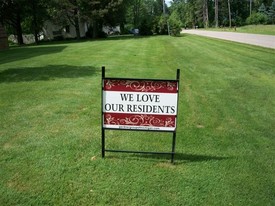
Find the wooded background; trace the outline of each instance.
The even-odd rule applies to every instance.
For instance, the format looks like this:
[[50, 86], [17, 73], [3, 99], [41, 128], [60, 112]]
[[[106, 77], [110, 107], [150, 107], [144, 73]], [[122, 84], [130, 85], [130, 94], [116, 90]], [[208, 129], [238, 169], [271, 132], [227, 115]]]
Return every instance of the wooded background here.
[[0, 21], [5, 27], [8, 34], [15, 34], [19, 44], [23, 44], [22, 33], [34, 34], [37, 44], [45, 21], [50, 21], [57, 25], [65, 26], [72, 25], [76, 28], [77, 39], [80, 39], [79, 22], [88, 22], [89, 29], [85, 37], [95, 38], [107, 36], [102, 31], [103, 25], [112, 26], [120, 26], [121, 34], [126, 34], [134, 28], [138, 28], [141, 35], [164, 34], [168, 34], [169, 29], [171, 35], [179, 35], [181, 28], [210, 27], [227, 27], [240, 26], [248, 24], [274, 24], [275, 20], [275, 0], [173, 0], [168, 8], [164, 0], [100, 0], [102, 1], [94, 0], [2, 0], [0, 4]]

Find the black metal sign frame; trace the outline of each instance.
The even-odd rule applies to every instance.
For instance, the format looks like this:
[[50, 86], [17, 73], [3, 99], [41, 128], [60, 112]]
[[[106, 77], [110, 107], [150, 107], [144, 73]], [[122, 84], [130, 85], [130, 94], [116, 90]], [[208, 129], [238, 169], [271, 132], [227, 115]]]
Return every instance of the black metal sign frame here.
[[[174, 163], [175, 156], [176, 136], [177, 125], [177, 121], [176, 120], [175, 130], [171, 131], [152, 130], [128, 129], [104, 128], [104, 112], [103, 105], [104, 99], [103, 95], [104, 89], [104, 79], [122, 80], [126, 79], [126, 78], [106, 78], [105, 75], [105, 68], [103, 65], [102, 70], [102, 79], [101, 84], [102, 88], [101, 97], [101, 113], [102, 111], [101, 118], [101, 134], [102, 154], [102, 158], [105, 158], [105, 153], [108, 152], [129, 153], [146, 154], [171, 155], [171, 163]], [[106, 142], [105, 135], [105, 130], [123, 130], [138, 131], [159, 132], [164, 132], [173, 133], [172, 138], [172, 143], [171, 152], [163, 152], [143, 151], [136, 151], [124, 150], [106, 149], [105, 146], [105, 140]], [[180, 69], [177, 69], [176, 78], [176, 80], [170, 80], [150, 79], [140, 79], [138, 80], [158, 81], [169, 81], [176, 82], [178, 86], [177, 97], [177, 106], [178, 108], [179, 94], [179, 89], [180, 73]], [[178, 114], [175, 114], [176, 118], [177, 118]], [[132, 79], [128, 78], [127, 79], [127, 80], [131, 80]], [[133, 80], [137, 80], [138, 79], [133, 79]]]

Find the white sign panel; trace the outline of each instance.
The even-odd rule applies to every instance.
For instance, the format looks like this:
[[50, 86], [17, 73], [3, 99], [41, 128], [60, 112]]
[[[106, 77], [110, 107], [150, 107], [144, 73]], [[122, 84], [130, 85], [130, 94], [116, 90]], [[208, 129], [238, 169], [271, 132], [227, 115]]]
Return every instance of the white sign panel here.
[[104, 121], [103, 128], [124, 129], [149, 130], [175, 131], [176, 127], [177, 108], [178, 96], [178, 81], [166, 81], [154, 80], [150, 81], [146, 80], [128, 80], [104, 79], [103, 98], [103, 107]]

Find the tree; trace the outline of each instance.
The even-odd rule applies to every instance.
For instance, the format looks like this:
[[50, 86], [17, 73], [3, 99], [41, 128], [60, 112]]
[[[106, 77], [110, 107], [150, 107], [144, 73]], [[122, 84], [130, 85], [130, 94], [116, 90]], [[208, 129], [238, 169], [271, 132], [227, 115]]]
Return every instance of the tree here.
[[204, 27], [208, 28], [209, 26], [209, 21], [208, 6], [208, 0], [204, 0], [203, 5], [203, 17]]
[[252, 13], [252, 0], [249, 0], [250, 13], [251, 16]]
[[168, 12], [167, 6], [168, 5], [164, 4], [163, 0], [132, 0], [128, 8], [126, 20], [128, 24], [128, 29], [137, 28], [140, 30], [140, 34], [145, 35], [151, 34], [152, 33], [163, 34], [167, 34], [167, 24], [168, 16], [167, 18]]
[[17, 41], [19, 45], [23, 44], [23, 33], [33, 33], [35, 38], [35, 42], [38, 43], [39, 33], [42, 29], [44, 21], [50, 17], [47, 14], [47, 6], [51, 0], [2, 0], [0, 4], [0, 21], [7, 27], [11, 28], [11, 33], [17, 35]]
[[218, 13], [219, 9], [219, 1], [217, 0], [215, 0], [215, 27], [218, 28], [219, 27], [219, 23], [218, 18], [219, 20], [218, 16], [219, 12]]
[[266, 13], [266, 8], [263, 2], [259, 8], [258, 7], [258, 12], [262, 13]]
[[81, 14], [82, 18], [91, 23], [93, 38], [99, 37], [98, 36], [101, 31], [102, 27], [104, 23], [104, 19], [106, 16], [116, 12], [120, 7], [123, 2], [123, 0], [111, 0], [113, 1], [103, 0], [99, 1], [97, 0], [80, 0], [82, 1], [81, 8], [82, 6]]
[[164, 6], [162, 0], [153, 1], [155, 0], [144, 0], [143, 3], [141, 19], [142, 19], [141, 24], [136, 27], [140, 29], [140, 34], [143, 35], [149, 35], [155, 33], [159, 33], [159, 22], [161, 18], [159, 17], [162, 15], [167, 16], [167, 14], [162, 12], [167, 12], [165, 3]]
[[191, 4], [193, 3], [194, 5], [195, 11], [195, 15], [197, 20], [197, 24], [201, 27], [205, 27], [205, 28], [209, 27], [209, 8], [208, 10], [209, 4], [209, 0], [197, 0], [193, 2], [191, 0], [190, 2]]
[[24, 7], [20, 6], [23, 5], [27, 2], [25, 2], [22, 0], [15, 1], [9, 0], [2, 0], [2, 1], [0, 4], [0, 21], [6, 26], [8, 25], [12, 27], [17, 37], [18, 44], [20, 45], [24, 44], [22, 33], [23, 35], [22, 28], [21, 24], [22, 22], [22, 18], [24, 11]]
[[[269, 22], [270, 23], [274, 22], [271, 17], [273, 13], [272, 8], [269, 16], [269, 11], [272, 6], [266, 7], [261, 6], [262, 4], [267, 5], [271, 5], [275, 0], [173, 0], [171, 7], [171, 11], [178, 10], [181, 22], [189, 28], [192, 23], [193, 27], [195, 24], [201, 26], [207, 27], [209, 21], [209, 25], [213, 24], [213, 26], [218, 27], [221, 25], [226, 26], [232, 27], [234, 25], [238, 26], [243, 25], [246, 21], [247, 17], [255, 12], [259, 12], [258, 9], [260, 6], [260, 12], [268, 14]], [[263, 17], [261, 21], [266, 18]]]
[[168, 19], [166, 15], [161, 15], [161, 16], [158, 23], [158, 34], [165, 35], [169, 34], [168, 33], [168, 27], [167, 23]]
[[48, 18], [49, 20], [49, 16], [47, 12], [47, 6], [49, 2], [50, 1], [40, 0], [30, 0], [26, 2], [25, 6], [25, 10], [27, 15], [24, 18], [22, 23], [26, 26], [25, 27], [23, 30], [28, 32], [29, 33], [33, 33], [33, 36], [34, 34], [36, 44], [38, 44], [39, 39], [39, 33], [42, 29], [44, 23]]
[[231, 13], [231, 9], [230, 0], [228, 0], [228, 11], [229, 21], [229, 25], [230, 29], [232, 26], [232, 22]]
[[193, 27], [193, 28], [195, 27], [197, 22], [197, 18], [195, 10], [196, 6], [195, 8], [195, 1], [193, 0], [191, 0], [187, 2], [185, 9], [185, 25], [188, 27]]
[[274, 0], [269, 8], [269, 9], [267, 13], [268, 13], [269, 20], [273, 25], [275, 22], [275, 0]]
[[181, 28], [182, 28], [181, 24], [180, 17], [176, 10], [174, 11], [173, 11], [168, 20], [170, 28], [170, 35], [175, 36], [179, 36], [180, 34]]
[[255, 24], [253, 25], [262, 24], [266, 24], [268, 20], [268, 18], [266, 14], [258, 12], [257, 13], [253, 12], [252, 15], [247, 18], [246, 23], [249, 24]]
[[133, 24], [136, 29], [140, 24], [141, 19], [141, 15], [142, 1], [140, 0], [134, 0], [133, 3], [133, 8], [132, 6], [133, 12]]
[[208, 5], [208, 0], [197, 0], [194, 2], [195, 8], [194, 6], [195, 10], [195, 14], [198, 21], [199, 26], [202, 26], [206, 28], [209, 26], [209, 22]]
[[79, 27], [80, 13], [82, 1], [80, 0], [53, 0], [52, 5], [50, 9], [51, 17], [55, 24], [56, 23], [58, 25], [65, 26], [72, 24], [75, 28], [77, 39], [80, 39], [80, 31]]
[[120, 26], [120, 31], [121, 33], [125, 33], [126, 32], [125, 27], [126, 22], [127, 24], [127, 16], [128, 8], [131, 6], [132, 0], [124, 0], [121, 4], [117, 6], [117, 7], [114, 11], [110, 12], [107, 13], [104, 18], [104, 25], [115, 27], [113, 26]]

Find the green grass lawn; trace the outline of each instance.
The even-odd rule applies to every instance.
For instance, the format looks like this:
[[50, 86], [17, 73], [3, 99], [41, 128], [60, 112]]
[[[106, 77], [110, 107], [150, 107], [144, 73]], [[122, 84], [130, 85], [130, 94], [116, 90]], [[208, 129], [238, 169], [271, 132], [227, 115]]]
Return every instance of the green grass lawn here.
[[[7, 51], [0, 52], [0, 119], [0, 205], [212, 205], [275, 205], [275, 76], [275, 50], [189, 35], [177, 38], [162, 36], [143, 38], [114, 39], [99, 41], [56, 43], [38, 46], [14, 47]], [[170, 164], [170, 156], [106, 153], [106, 158], [101, 160], [101, 87], [101, 65], [106, 65], [106, 77], [115, 77], [175, 79], [177, 67], [181, 69], [181, 75], [178, 125], [175, 164]], [[106, 131], [107, 148], [152, 151], [171, 151], [171, 134], [161, 133]]]
[[246, 25], [248, 26], [237, 27], [235, 31], [235, 28], [229, 28], [227, 27], [221, 28], [215, 29], [217, 28], [210, 28], [206, 30], [221, 31], [234, 32], [247, 33], [258, 34], [271, 35], [275, 35], [275, 25]]

